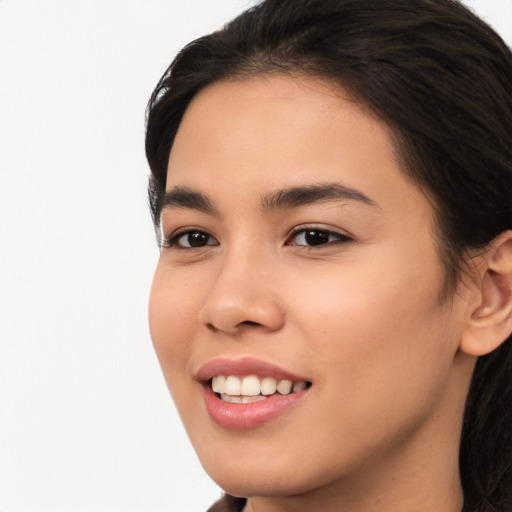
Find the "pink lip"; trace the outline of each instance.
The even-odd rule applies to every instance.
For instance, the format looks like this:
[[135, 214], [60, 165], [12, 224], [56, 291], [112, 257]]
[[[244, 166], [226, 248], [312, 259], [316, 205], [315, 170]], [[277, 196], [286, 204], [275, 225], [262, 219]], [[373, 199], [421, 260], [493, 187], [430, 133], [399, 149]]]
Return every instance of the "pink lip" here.
[[246, 404], [224, 402], [211, 390], [210, 379], [218, 375], [231, 375], [242, 376], [247, 375], [270, 376], [279, 380], [288, 379], [294, 382], [307, 381], [308, 379], [294, 374], [267, 362], [252, 358], [233, 359], [221, 358], [209, 362], [200, 368], [195, 378], [202, 382], [203, 395], [207, 411], [212, 421], [222, 427], [230, 429], [249, 429], [258, 427], [282, 415], [301, 402], [308, 390], [282, 395], [273, 395], [264, 400]]

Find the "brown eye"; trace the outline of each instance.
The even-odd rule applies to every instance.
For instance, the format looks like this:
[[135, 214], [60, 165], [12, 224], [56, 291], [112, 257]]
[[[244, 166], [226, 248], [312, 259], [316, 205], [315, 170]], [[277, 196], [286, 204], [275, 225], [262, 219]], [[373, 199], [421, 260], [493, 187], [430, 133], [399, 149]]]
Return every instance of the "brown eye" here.
[[309, 230], [304, 233], [304, 240], [307, 245], [315, 246], [325, 244], [329, 242], [329, 235], [326, 231], [313, 230]]
[[200, 232], [191, 232], [181, 237], [182, 245], [186, 247], [202, 247], [207, 245], [210, 237], [206, 233]]
[[191, 230], [184, 232], [178, 233], [168, 239], [164, 244], [165, 247], [176, 247], [182, 249], [202, 248], [207, 246], [218, 245], [217, 240], [208, 233], [198, 230]]
[[291, 245], [301, 246], [314, 247], [336, 243], [340, 243], [352, 241], [351, 238], [343, 234], [333, 232], [328, 230], [316, 229], [303, 229], [296, 231], [291, 239]]

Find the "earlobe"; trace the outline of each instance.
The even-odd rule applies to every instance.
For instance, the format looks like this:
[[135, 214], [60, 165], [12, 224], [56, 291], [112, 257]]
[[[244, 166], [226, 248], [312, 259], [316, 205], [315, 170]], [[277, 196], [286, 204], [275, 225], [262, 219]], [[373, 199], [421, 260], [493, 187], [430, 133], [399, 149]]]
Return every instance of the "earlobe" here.
[[472, 305], [466, 327], [463, 332], [460, 347], [461, 351], [470, 355], [481, 356], [490, 353], [508, 338], [512, 332], [512, 231], [509, 230], [498, 236], [490, 245], [484, 254], [478, 256], [479, 260], [477, 267], [478, 277], [475, 283], [475, 294], [478, 298], [477, 303]]

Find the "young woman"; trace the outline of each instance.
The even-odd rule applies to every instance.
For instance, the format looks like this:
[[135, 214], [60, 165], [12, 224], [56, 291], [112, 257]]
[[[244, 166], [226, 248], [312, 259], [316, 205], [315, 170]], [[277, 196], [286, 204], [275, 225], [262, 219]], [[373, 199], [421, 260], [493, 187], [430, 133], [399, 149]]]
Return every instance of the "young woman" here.
[[150, 329], [165, 378], [191, 440], [206, 471], [228, 493], [211, 511], [467, 512], [512, 510], [512, 341], [512, 55], [499, 36], [458, 2], [447, 0], [266, 0], [221, 29], [184, 47], [158, 84], [148, 108], [146, 149], [151, 170], [150, 203], [161, 249], [150, 300]]

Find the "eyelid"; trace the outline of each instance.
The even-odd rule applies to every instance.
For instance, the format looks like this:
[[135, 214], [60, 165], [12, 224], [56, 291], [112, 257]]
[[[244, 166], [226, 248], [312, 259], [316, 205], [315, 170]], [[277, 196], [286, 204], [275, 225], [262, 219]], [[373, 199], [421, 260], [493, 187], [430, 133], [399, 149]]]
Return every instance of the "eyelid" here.
[[[196, 227], [185, 227], [177, 229], [167, 236], [162, 235], [160, 246], [162, 248], [175, 248], [179, 250], [187, 250], [202, 249], [208, 247], [219, 245], [219, 243], [215, 237], [205, 229]], [[179, 239], [191, 233], [200, 233], [206, 235], [210, 239], [215, 241], [215, 243], [207, 243], [206, 245], [197, 247], [191, 246], [183, 246], [178, 243]]]
[[[287, 237], [285, 244], [286, 245], [301, 247], [305, 247], [310, 249], [323, 248], [337, 244], [347, 244], [355, 241], [354, 237], [346, 232], [325, 226], [311, 225], [301, 225], [303, 226], [298, 226], [292, 229]], [[299, 235], [309, 231], [316, 231], [321, 233], [325, 233], [329, 235], [333, 235], [338, 238], [337, 240], [316, 245], [294, 244], [290, 242]]]
[[[321, 225], [301, 225], [293, 228], [289, 233], [285, 241], [285, 245], [310, 248], [310, 249], [319, 248], [330, 246], [337, 244], [344, 244], [354, 242], [354, 237], [341, 230]], [[203, 228], [191, 226], [175, 229], [170, 235], [166, 236], [162, 233], [160, 245], [161, 248], [175, 248], [181, 250], [196, 250], [208, 247], [219, 245], [218, 239], [207, 230]], [[309, 231], [323, 233], [336, 238], [337, 239], [314, 245], [293, 243], [293, 239], [302, 234]], [[205, 245], [195, 246], [184, 246], [179, 244], [179, 239], [193, 233], [199, 233], [208, 236], [208, 241]], [[210, 243], [213, 239], [214, 243]]]

